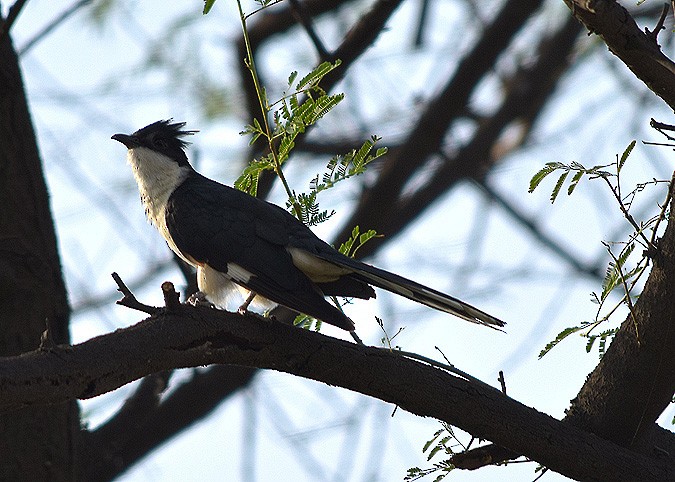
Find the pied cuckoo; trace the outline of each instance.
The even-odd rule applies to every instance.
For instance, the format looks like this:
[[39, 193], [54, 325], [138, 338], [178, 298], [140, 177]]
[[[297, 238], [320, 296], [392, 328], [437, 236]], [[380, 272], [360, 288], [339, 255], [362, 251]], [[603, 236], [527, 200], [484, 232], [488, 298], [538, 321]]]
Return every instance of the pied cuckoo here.
[[252, 299], [268, 307], [278, 304], [352, 332], [354, 328], [353, 321], [324, 298], [331, 295], [367, 299], [376, 297], [372, 285], [395, 293], [438, 310], [452, 314], [468, 321], [496, 328], [506, 325], [503, 321], [455, 298], [398, 275], [383, 270], [344, 255], [319, 238], [299, 220], [280, 207], [210, 179], [196, 172], [188, 161], [185, 151], [188, 144], [183, 138], [195, 132], [183, 130], [185, 123], [174, 123], [170, 120], [161, 120], [130, 134], [116, 134], [111, 137], [128, 147], [127, 159], [132, 168], [149, 221], [157, 228], [173, 251], [197, 270], [198, 286], [208, 301], [223, 308], [228, 294], [237, 289], [243, 292], [247, 302], [241, 307], [244, 311]]

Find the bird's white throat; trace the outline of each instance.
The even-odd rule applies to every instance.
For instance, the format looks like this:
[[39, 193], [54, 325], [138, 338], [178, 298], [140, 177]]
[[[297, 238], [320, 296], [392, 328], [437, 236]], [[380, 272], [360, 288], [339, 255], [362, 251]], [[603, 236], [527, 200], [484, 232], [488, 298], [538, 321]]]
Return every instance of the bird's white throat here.
[[127, 161], [131, 165], [148, 219], [154, 225], [162, 232], [166, 229], [165, 208], [168, 200], [173, 191], [185, 180], [191, 169], [187, 166], [179, 166], [177, 162], [162, 154], [144, 147], [137, 147], [128, 150]]

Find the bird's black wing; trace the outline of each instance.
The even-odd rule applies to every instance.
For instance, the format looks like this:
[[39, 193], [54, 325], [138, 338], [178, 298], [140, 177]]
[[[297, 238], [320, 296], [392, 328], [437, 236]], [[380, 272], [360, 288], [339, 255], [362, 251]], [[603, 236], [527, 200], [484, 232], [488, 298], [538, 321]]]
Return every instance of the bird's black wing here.
[[349, 318], [324, 299], [322, 291], [295, 265], [288, 251], [289, 223], [297, 223], [311, 233], [308, 229], [283, 209], [195, 173], [183, 182], [170, 196], [166, 208], [167, 227], [175, 245], [183, 254], [201, 264], [205, 264], [218, 271], [229, 274], [235, 282], [270, 300], [348, 330], [353, 330], [353, 323]]

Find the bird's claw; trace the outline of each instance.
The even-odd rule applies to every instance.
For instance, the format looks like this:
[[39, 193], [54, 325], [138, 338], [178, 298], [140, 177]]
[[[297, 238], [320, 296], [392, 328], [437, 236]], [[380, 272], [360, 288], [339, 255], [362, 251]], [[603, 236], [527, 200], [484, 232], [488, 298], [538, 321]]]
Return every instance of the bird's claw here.
[[201, 291], [197, 291], [190, 296], [186, 301], [186, 303], [196, 307], [199, 306], [205, 306], [214, 309], [217, 307], [207, 299], [205, 294]]

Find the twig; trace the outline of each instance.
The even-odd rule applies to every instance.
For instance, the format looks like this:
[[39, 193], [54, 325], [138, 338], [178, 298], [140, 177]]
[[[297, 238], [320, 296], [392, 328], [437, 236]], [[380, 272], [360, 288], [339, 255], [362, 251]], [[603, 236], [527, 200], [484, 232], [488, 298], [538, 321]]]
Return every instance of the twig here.
[[621, 282], [625, 292], [625, 297], [629, 310], [629, 312], [635, 328], [637, 344], [641, 345], [637, 322], [634, 312], [634, 306], [631, 299], [630, 294], [630, 288], [629, 288], [619, 261], [611, 250], [610, 246], [603, 242], [606, 248], [616, 267], [618, 273], [621, 279]]
[[152, 315], [160, 311], [160, 308], [155, 307], [141, 303], [136, 298], [127, 287], [115, 271], [111, 275], [118, 286], [118, 290], [124, 295], [122, 299], [117, 301], [117, 304]]
[[542, 478], [546, 473], [549, 469], [545, 467], [541, 470], [541, 472], [534, 480], [533, 478], [533, 482], [536, 482]]
[[0, 42], [3, 42], [8, 35], [11, 28], [13, 24], [18, 17], [27, 0], [17, 0], [9, 9], [7, 17], [3, 22], [0, 17]]
[[395, 353], [407, 358], [425, 362], [433, 366], [447, 371], [467, 380], [475, 383], [485, 388], [493, 390], [497, 390], [496, 388], [469, 374], [457, 368], [449, 362], [447, 358], [438, 347], [435, 347], [443, 356], [448, 363], [446, 364], [437, 361], [431, 358], [411, 352], [400, 350], [393, 351], [386, 348], [376, 347], [371, 347], [373, 348], [391, 353]]
[[661, 15], [657, 24], [653, 31], [651, 31], [645, 27], [645, 34], [658, 46], [657, 38], [660, 31], [665, 29], [664, 24], [669, 11], [670, 6], [666, 2], [663, 6]]
[[[636, 221], [626, 208], [620, 195], [620, 191], [617, 191], [619, 184], [618, 179], [617, 180], [617, 188], [616, 190], [607, 176], [601, 176], [605, 181], [608, 185], [611, 191], [618, 203], [620, 209], [625, 218], [631, 225], [635, 230], [637, 235], [646, 243], [645, 248], [652, 248], [654, 247], [650, 244], [650, 240], [644, 235], [643, 228], [638, 225]], [[618, 172], [616, 177], [618, 178]]]
[[289, 0], [292, 14], [303, 27], [314, 45], [322, 61], [329, 59], [329, 54], [315, 30], [313, 24], [312, 20], [298, 0]]
[[[656, 239], [658, 228], [662, 220], [664, 220], [666, 216], [666, 212], [670, 204], [675, 186], [675, 172], [672, 177], [668, 187], [667, 194], [660, 212], [656, 221], [652, 229], [652, 234], [650, 242], [652, 246], [656, 247]], [[647, 256], [652, 258], [658, 253], [648, 251]]]
[[665, 133], [664, 131], [675, 131], [675, 126], [659, 122], [652, 118], [650, 120], [650, 126], [665, 136], [668, 140], [675, 141], [675, 137], [673, 137]]
[[46, 328], [41, 335], [39, 349], [42, 350], [50, 350], [56, 347], [50, 327], [49, 319], [47, 318], [45, 321]]
[[498, 381], [499, 381], [501, 386], [502, 391], [506, 396], [506, 385], [503, 371], [501, 369], [499, 372]]
[[44, 27], [22, 46], [17, 52], [20, 57], [25, 54], [54, 30], [79, 10], [80, 8], [85, 6], [92, 2], [92, 0], [80, 0], [60, 14]]

